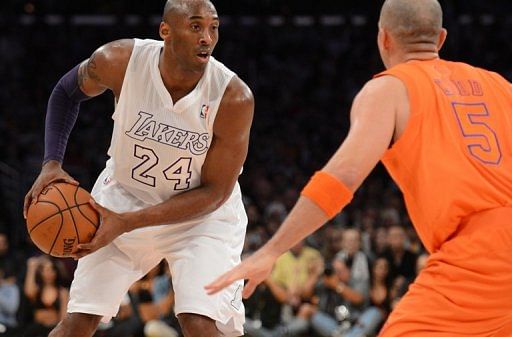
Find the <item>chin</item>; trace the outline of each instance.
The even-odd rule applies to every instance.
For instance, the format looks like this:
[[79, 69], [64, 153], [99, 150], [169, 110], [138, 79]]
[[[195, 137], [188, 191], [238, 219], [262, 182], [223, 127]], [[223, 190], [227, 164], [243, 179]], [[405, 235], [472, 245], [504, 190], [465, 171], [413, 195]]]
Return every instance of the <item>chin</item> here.
[[190, 67], [191, 70], [195, 72], [204, 72], [207, 66], [207, 63], [203, 64], [202, 63], [200, 64], [196, 64]]

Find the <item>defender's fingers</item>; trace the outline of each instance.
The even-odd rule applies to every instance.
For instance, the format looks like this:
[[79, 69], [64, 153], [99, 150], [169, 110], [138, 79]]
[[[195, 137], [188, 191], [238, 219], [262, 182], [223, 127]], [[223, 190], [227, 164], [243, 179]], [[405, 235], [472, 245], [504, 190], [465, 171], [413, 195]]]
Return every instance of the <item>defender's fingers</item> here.
[[244, 286], [244, 289], [242, 295], [243, 298], [246, 299], [250, 297], [252, 295], [259, 283], [259, 282], [256, 281], [252, 279], [250, 279], [248, 283]]
[[209, 284], [204, 287], [207, 292], [207, 294], [212, 295], [216, 293], [230, 285], [237, 280], [241, 278], [238, 273], [236, 268], [225, 273], [215, 280]]

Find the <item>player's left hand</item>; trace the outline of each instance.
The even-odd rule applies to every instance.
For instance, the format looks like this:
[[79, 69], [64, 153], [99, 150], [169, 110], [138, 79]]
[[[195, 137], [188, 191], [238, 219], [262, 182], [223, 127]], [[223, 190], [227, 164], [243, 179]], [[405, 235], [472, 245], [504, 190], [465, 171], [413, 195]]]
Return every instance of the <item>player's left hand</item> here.
[[71, 255], [76, 259], [78, 259], [94, 252], [108, 244], [124, 232], [125, 221], [122, 216], [122, 214], [114, 212], [102, 206], [91, 199], [90, 202], [91, 206], [100, 214], [100, 224], [91, 242], [77, 245], [77, 250]]
[[267, 279], [271, 272], [274, 264], [278, 256], [263, 247], [249, 257], [242, 261], [243, 262], [204, 287], [208, 294], [211, 295], [216, 293], [230, 285], [237, 280], [244, 279], [249, 280], [245, 286], [242, 294], [243, 298], [248, 298], [260, 283]]

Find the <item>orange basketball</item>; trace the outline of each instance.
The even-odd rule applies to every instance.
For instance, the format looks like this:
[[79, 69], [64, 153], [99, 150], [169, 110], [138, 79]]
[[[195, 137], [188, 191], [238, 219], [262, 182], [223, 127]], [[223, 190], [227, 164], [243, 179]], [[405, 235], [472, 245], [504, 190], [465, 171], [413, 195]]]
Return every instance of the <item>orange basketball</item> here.
[[45, 188], [39, 196], [37, 202], [30, 205], [27, 215], [27, 229], [32, 240], [39, 249], [46, 253], [56, 257], [65, 257], [70, 255], [75, 249], [77, 244], [90, 242], [94, 235], [99, 225], [100, 220], [99, 215], [89, 203], [91, 196], [87, 191], [80, 187], [72, 184], [60, 182], [52, 184]]

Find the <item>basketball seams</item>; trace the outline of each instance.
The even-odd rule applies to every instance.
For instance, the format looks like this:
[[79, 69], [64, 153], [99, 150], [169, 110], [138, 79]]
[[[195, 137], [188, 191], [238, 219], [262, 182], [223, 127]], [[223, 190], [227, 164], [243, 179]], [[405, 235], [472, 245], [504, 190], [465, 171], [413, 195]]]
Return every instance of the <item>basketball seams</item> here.
[[93, 221], [83, 213], [79, 206], [88, 205], [86, 204], [80, 204], [82, 205], [77, 205], [76, 207], [80, 213], [93, 227], [97, 229], [98, 227], [99, 226], [95, 224], [94, 221]]
[[38, 226], [42, 223], [49, 219], [57, 214], [62, 212], [57, 204], [53, 202], [44, 200], [46, 201], [37, 201], [37, 203], [45, 203], [54, 205], [57, 209], [59, 211], [57, 211], [46, 218], [42, 220], [37, 223], [30, 229], [29, 233], [30, 233]]
[[[99, 215], [91, 205], [89, 200], [90, 196], [84, 189], [76, 185], [69, 186], [65, 183], [57, 183], [50, 186], [54, 188], [49, 194], [47, 198], [42, 198], [29, 208], [29, 215], [27, 218], [27, 228], [30, 236], [41, 250], [48, 254], [58, 257], [62, 257], [67, 256], [68, 250], [71, 246], [75, 247], [77, 243], [81, 243], [80, 238], [86, 239], [92, 237], [99, 226], [97, 222]], [[65, 240], [60, 240], [74, 237], [77, 241]], [[64, 248], [64, 255], [61, 254]]]
[[[72, 209], [71, 208], [63, 192], [58, 188], [57, 184], [56, 184], [54, 185], [53, 185], [60, 194], [62, 197], [62, 198], [66, 204], [67, 208], [66, 210], [69, 211], [77, 237], [78, 242], [80, 242], [80, 238], [76, 224], [73, 214], [70, 209]], [[76, 191], [77, 191], [79, 186], [77, 184], [77, 188], [74, 195], [76, 195]], [[59, 231], [60, 233], [60, 230]]]
[[83, 217], [88, 221], [96, 228], [98, 228], [98, 226], [88, 217], [84, 214], [80, 208], [80, 206], [86, 205], [90, 204], [88, 203], [79, 204], [77, 198], [78, 186], [76, 192], [75, 190], [74, 198], [75, 204], [78, 209], [78, 210]]
[[52, 255], [51, 254], [57, 240], [58, 239], [63, 226], [64, 221], [63, 211], [59, 212], [59, 213], [61, 217], [61, 222], [58, 230], [55, 236], [51, 246], [48, 252], [48, 254]]

